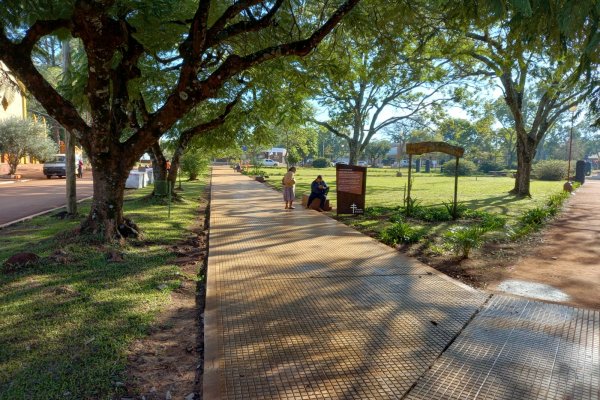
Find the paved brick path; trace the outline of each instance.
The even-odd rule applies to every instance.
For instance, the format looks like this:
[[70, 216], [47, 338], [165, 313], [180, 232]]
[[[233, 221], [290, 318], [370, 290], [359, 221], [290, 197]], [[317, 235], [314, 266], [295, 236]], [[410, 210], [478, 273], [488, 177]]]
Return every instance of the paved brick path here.
[[205, 317], [205, 354], [204, 399], [530, 399], [598, 399], [600, 394], [600, 312], [489, 294], [473, 290], [321, 214], [300, 209], [286, 211], [278, 193], [227, 168], [215, 168], [213, 174], [207, 301]]

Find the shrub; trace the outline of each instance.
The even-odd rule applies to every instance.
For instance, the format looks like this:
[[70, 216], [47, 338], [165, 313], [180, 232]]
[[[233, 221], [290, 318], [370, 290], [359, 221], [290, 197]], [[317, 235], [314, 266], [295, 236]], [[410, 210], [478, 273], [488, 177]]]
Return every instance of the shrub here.
[[411, 216], [418, 215], [421, 211], [419, 210], [423, 207], [420, 205], [421, 201], [415, 198], [407, 198], [405, 201], [405, 206], [403, 210], [403, 213], [407, 216]]
[[327, 159], [323, 158], [317, 158], [319, 159], [315, 159], [312, 163], [312, 166], [315, 168], [325, 168], [329, 166], [329, 162]]
[[441, 207], [419, 207], [417, 213], [415, 213], [415, 217], [429, 222], [439, 222], [448, 221], [452, 219], [452, 215], [451, 214], [446, 207]]
[[535, 175], [539, 180], [552, 181], [559, 181], [566, 178], [568, 165], [567, 161], [557, 160], [545, 160], [541, 161], [534, 165], [533, 170]]
[[6, 153], [10, 174], [16, 174], [18, 166], [24, 156], [29, 155], [37, 158], [43, 161], [50, 158], [54, 154], [58, 152], [57, 146], [48, 136], [45, 125], [29, 120], [23, 120], [16, 117], [10, 117], [0, 121], [0, 153]]
[[375, 217], [379, 217], [386, 214], [390, 211], [390, 207], [376, 206], [372, 206], [370, 207], [366, 207], [365, 210], [365, 216]]
[[[458, 173], [460, 176], [464, 176], [471, 175], [477, 170], [477, 166], [472, 162], [468, 160], [460, 160], [459, 164]], [[451, 176], [455, 176], [455, 172], [456, 160], [450, 160], [442, 165], [442, 170], [445, 175]]]
[[504, 169], [505, 167], [501, 164], [497, 163], [493, 161], [484, 161], [479, 164], [478, 170], [484, 173], [487, 173], [491, 171], [499, 171]]
[[400, 213], [396, 213], [392, 214], [389, 218], [389, 221], [395, 223], [404, 221], [404, 215], [401, 211]]
[[488, 230], [481, 226], [474, 226], [470, 227], [455, 227], [445, 233], [445, 238], [455, 252], [459, 254], [464, 258], [468, 258], [472, 249], [480, 247], [484, 242], [484, 235]]
[[519, 219], [520, 223], [524, 225], [529, 225], [537, 227], [541, 226], [551, 214], [548, 209], [544, 209], [539, 207], [526, 211]]
[[551, 216], [555, 216], [560, 210], [565, 201], [569, 198], [570, 194], [566, 190], [551, 196], [547, 202], [548, 210]]
[[181, 163], [181, 167], [182, 171], [188, 175], [190, 180], [196, 180], [198, 176], [208, 170], [209, 161], [204, 152], [194, 149], [186, 152], [182, 158]]
[[[465, 205], [461, 203], [457, 203], [456, 208], [456, 218], [461, 218], [468, 212], [473, 210], [468, 209]], [[448, 214], [452, 217], [453, 212], [454, 204], [453, 200], [451, 200], [447, 202], [443, 202], [444, 206], [446, 209]]]
[[263, 171], [259, 165], [255, 165], [250, 169], [248, 173], [249, 175], [258, 176], [265, 176], [266, 174], [264, 170]]
[[419, 241], [424, 236], [425, 232], [423, 228], [416, 228], [405, 222], [399, 221], [381, 231], [380, 237], [383, 242], [390, 245], [396, 245], [400, 243], [414, 243]]

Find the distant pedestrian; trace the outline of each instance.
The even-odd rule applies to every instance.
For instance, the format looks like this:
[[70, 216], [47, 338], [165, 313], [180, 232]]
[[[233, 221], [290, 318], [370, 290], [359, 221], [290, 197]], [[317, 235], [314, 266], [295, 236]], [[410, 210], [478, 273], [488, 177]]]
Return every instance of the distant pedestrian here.
[[166, 169], [167, 173], [169, 173], [171, 168], [171, 162], [168, 160], [166, 160], [165, 166], [166, 164]]
[[286, 174], [282, 177], [283, 191], [283, 196], [285, 203], [285, 209], [296, 209], [293, 206], [293, 202], [295, 198], [295, 176], [296, 168], [291, 166]]
[[81, 158], [80, 158], [78, 162], [78, 178], [82, 178], [83, 176], [83, 162]]

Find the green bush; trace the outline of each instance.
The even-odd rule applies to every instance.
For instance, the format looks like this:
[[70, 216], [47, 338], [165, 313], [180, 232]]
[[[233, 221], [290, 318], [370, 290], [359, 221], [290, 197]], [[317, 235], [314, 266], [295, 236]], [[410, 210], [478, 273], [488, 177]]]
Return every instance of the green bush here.
[[414, 217], [428, 222], [437, 222], [450, 221], [452, 218], [452, 216], [446, 207], [439, 207], [420, 207], [415, 211]]
[[[459, 163], [458, 174], [461, 176], [466, 176], [474, 174], [477, 170], [477, 166], [473, 162], [466, 160], [461, 159]], [[454, 176], [455, 172], [456, 160], [450, 160], [442, 165], [443, 174], [450, 176]]]
[[420, 205], [421, 201], [415, 198], [407, 198], [405, 201], [405, 207], [403, 207], [403, 211], [404, 215], [409, 216], [409, 217], [417, 215], [422, 211], [419, 210], [423, 207]]
[[489, 230], [481, 226], [474, 226], [470, 227], [456, 227], [449, 230], [445, 235], [446, 242], [450, 244], [454, 251], [459, 254], [464, 258], [468, 258], [472, 249], [480, 247], [484, 242], [484, 235]]
[[389, 217], [389, 221], [395, 223], [404, 221], [404, 213], [402, 212], [398, 212], [393, 214]]
[[[468, 212], [473, 210], [468, 209], [465, 205], [459, 202], [456, 206], [456, 218], [461, 218]], [[454, 207], [454, 203], [453, 200], [449, 200], [451, 201], [445, 202], [443, 204], [446, 209], [448, 214], [452, 217]]]
[[539, 226], [543, 225], [543, 224], [551, 215], [550, 210], [537, 207], [527, 211], [519, 218], [519, 222], [524, 225]]
[[534, 165], [533, 170], [534, 175], [540, 180], [551, 181], [558, 181], [562, 180], [566, 178], [568, 165], [567, 161], [557, 160], [546, 160], [538, 162]]
[[425, 232], [423, 228], [416, 228], [405, 222], [399, 221], [386, 228], [380, 233], [380, 237], [383, 242], [389, 245], [396, 245], [400, 243], [416, 243], [424, 236]]
[[496, 214], [480, 210], [476, 210], [466, 209], [462, 214], [462, 218], [480, 221], [480, 226], [487, 230], [496, 230], [504, 228], [506, 226], [507, 220], [506, 218]]
[[181, 163], [181, 167], [182, 171], [188, 175], [190, 180], [196, 180], [198, 176], [208, 170], [209, 161], [204, 152], [194, 149], [186, 152], [182, 158]]
[[387, 214], [391, 211], [398, 210], [399, 208], [400, 207], [395, 207], [389, 208], [391, 207], [377, 206], [372, 206], [370, 207], [366, 207], [365, 210], [365, 216], [374, 217], [379, 217]]
[[500, 171], [506, 168], [505, 167], [505, 166], [499, 163], [493, 162], [495, 161], [484, 161], [479, 164], [478, 169], [480, 172], [487, 173], [491, 171]]
[[315, 159], [312, 163], [312, 166], [315, 168], [325, 168], [329, 166], [329, 162], [327, 159], [323, 158], [317, 158], [319, 159]]
[[548, 210], [551, 216], [555, 216], [560, 210], [565, 201], [569, 198], [570, 194], [571, 193], [564, 191], [551, 196], [550, 197], [547, 202]]

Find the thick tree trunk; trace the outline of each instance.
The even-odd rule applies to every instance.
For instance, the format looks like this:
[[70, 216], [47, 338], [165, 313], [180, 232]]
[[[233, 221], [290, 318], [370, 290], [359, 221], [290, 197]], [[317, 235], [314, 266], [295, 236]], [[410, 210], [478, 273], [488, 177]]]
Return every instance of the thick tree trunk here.
[[176, 195], [174, 191], [178, 175], [178, 173], [180, 165], [180, 155], [178, 155], [176, 151], [171, 161], [171, 167], [169, 171], [168, 177], [168, 181], [169, 181], [172, 194], [172, 195]]
[[99, 235], [107, 241], [124, 237], [137, 236], [137, 226], [123, 217], [123, 204], [125, 184], [130, 171], [134, 164], [132, 161], [113, 159], [113, 157], [108, 157], [104, 159], [91, 159], [94, 195], [89, 216], [82, 224], [81, 228], [82, 232]]
[[349, 165], [357, 165], [358, 161], [359, 161], [360, 151], [360, 144], [357, 142], [353, 140], [348, 140], [349, 148]]
[[167, 174], [166, 159], [158, 142], [157, 142], [150, 148], [149, 152], [152, 162], [153, 172], [155, 180], [161, 180], [163, 181], [167, 179]]
[[18, 165], [19, 165], [20, 159], [19, 155], [15, 156], [9, 154], [8, 156], [9, 174], [12, 175], [16, 174]]
[[533, 160], [536, 152], [536, 142], [528, 138], [525, 141], [525, 145], [520, 141], [517, 142], [517, 169], [514, 188], [509, 193], [524, 197], [530, 197], [530, 180]]

